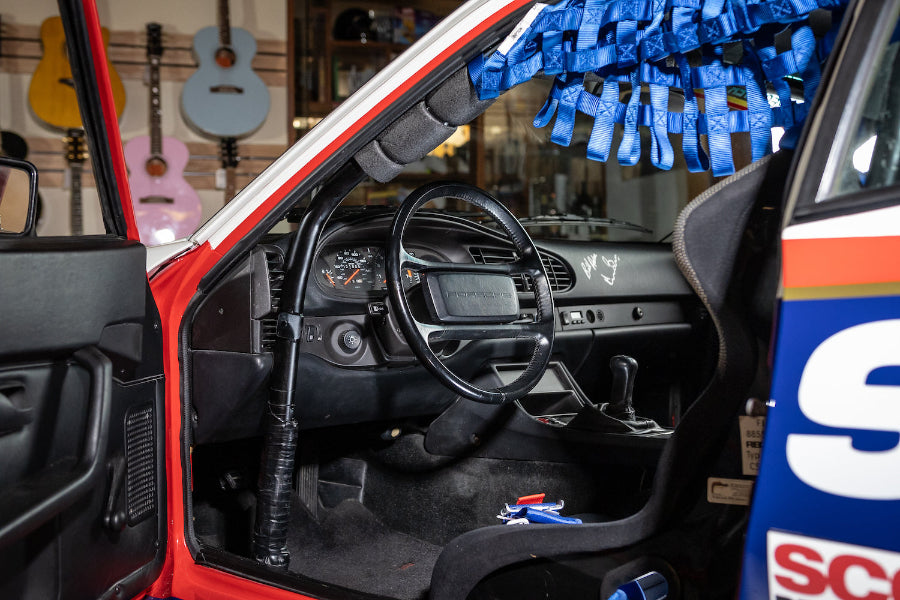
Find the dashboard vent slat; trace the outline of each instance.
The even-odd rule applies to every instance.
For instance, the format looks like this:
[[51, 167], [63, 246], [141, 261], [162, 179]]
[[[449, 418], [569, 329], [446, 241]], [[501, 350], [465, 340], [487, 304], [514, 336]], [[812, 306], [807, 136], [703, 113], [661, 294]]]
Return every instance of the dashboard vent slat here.
[[[539, 251], [549, 282], [552, 292], [565, 292], [572, 288], [574, 281], [574, 277], [568, 265], [561, 259], [545, 252]], [[512, 262], [518, 258], [518, 254], [513, 249], [503, 248], [493, 248], [472, 246], [468, 249], [475, 264], [496, 264]], [[519, 275], [514, 281], [518, 292], [531, 292], [533, 288], [533, 283], [528, 275]]]
[[261, 347], [264, 352], [270, 352], [274, 350], [276, 338], [277, 315], [280, 305], [285, 274], [284, 256], [278, 251], [266, 249], [265, 253], [269, 282], [271, 306], [271, 313], [261, 320]]

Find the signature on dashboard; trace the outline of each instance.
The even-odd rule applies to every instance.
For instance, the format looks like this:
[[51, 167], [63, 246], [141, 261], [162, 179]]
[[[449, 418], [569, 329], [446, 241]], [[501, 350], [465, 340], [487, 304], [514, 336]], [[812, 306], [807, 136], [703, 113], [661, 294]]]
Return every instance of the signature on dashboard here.
[[[600, 256], [600, 260], [609, 271], [609, 275], [602, 273], [599, 274], [605, 282], [612, 286], [614, 286], [619, 259], [618, 255], [614, 255], [612, 259], [604, 256]], [[593, 272], [598, 270], [598, 255], [594, 253], [583, 258], [580, 263], [581, 267], [588, 279], [591, 279]]]

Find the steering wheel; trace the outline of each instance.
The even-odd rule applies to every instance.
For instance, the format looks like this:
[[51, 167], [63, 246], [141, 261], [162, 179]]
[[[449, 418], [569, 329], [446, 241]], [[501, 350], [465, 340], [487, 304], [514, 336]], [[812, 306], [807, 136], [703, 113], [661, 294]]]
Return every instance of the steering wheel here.
[[[439, 381], [457, 394], [475, 401], [492, 404], [507, 403], [523, 397], [537, 384], [546, 369], [551, 355], [554, 332], [554, 311], [550, 285], [538, 251], [522, 225], [499, 201], [473, 185], [451, 182], [437, 182], [422, 186], [407, 196], [395, 215], [390, 232], [386, 262], [389, 294], [399, 326], [414, 354]], [[517, 257], [512, 263], [490, 264], [466, 264], [428, 261], [411, 255], [403, 247], [403, 235], [415, 212], [429, 201], [444, 197], [457, 198], [480, 208], [492, 217], [508, 235], [515, 247]], [[457, 376], [445, 366], [430, 347], [429, 342], [488, 339], [524, 339], [533, 341], [534, 349], [526, 368], [515, 381], [496, 389], [483, 389]], [[414, 317], [402, 285], [402, 272], [407, 269], [416, 270], [420, 276], [425, 305], [430, 319], [427, 323]], [[518, 294], [512, 277], [524, 275], [531, 277], [536, 305], [536, 315], [533, 322], [519, 322]]]

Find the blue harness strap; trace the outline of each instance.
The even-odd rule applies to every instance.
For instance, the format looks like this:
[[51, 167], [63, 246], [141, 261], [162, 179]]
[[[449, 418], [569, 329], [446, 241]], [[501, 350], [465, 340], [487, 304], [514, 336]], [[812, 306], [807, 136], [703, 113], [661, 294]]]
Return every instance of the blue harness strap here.
[[[489, 57], [477, 56], [469, 63], [469, 75], [481, 99], [492, 98], [540, 73], [556, 76], [549, 95], [533, 121], [536, 127], [548, 126], [555, 116], [550, 141], [567, 147], [572, 141], [577, 112], [594, 118], [587, 149], [588, 159], [608, 161], [616, 124], [624, 131], [616, 156], [621, 165], [637, 165], [642, 155], [640, 127], [649, 129], [651, 163], [662, 170], [674, 166], [674, 150], [668, 134], [682, 135], [682, 150], [689, 172], [711, 170], [716, 177], [734, 172], [730, 134], [749, 131], [752, 161], [758, 160], [771, 151], [771, 128], [778, 125], [788, 129], [783, 140], [795, 138], [821, 78], [820, 67], [833, 41], [833, 32], [818, 41], [807, 23], [809, 13], [820, 8], [832, 10], [838, 18], [849, 0], [565, 0], [553, 6], [535, 5], [510, 36]], [[786, 27], [790, 28], [790, 49], [777, 49], [774, 35]], [[590, 73], [603, 82], [598, 96], [585, 89], [585, 75]], [[802, 79], [804, 104], [793, 101], [790, 80]], [[672, 89], [684, 97], [681, 111], [670, 110]], [[740, 50], [737, 62], [724, 48]], [[740, 98], [732, 97], [732, 90], [743, 88]], [[626, 103], [620, 97], [625, 90], [631, 90]], [[769, 86], [778, 98], [770, 103]], [[645, 104], [642, 92], [649, 91], [649, 104]]]

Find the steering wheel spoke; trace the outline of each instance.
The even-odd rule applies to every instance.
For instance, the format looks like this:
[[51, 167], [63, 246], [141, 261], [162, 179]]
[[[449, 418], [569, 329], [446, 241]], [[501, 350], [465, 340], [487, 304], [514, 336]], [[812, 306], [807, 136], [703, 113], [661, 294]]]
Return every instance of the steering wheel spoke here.
[[416, 326], [420, 333], [430, 342], [479, 340], [496, 339], [536, 339], [540, 334], [528, 326], [521, 327], [517, 324], [460, 324], [450, 325], [442, 324], [438, 325], [421, 323], [417, 321]]

